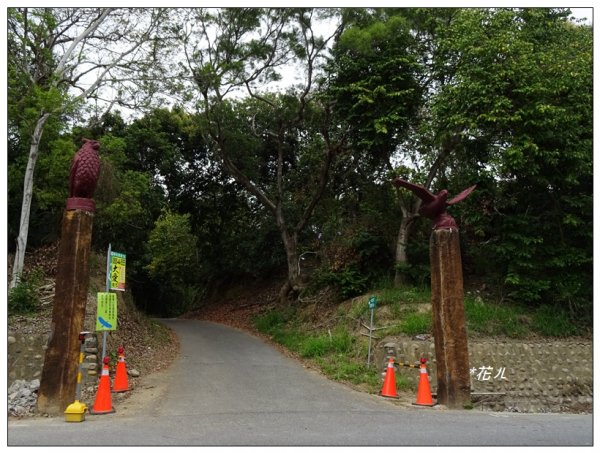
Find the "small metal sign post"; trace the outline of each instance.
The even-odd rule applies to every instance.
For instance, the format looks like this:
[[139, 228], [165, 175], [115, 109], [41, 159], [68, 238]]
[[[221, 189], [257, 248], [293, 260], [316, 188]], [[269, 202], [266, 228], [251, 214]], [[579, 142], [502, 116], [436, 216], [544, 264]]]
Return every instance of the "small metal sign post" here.
[[376, 307], [377, 301], [377, 300], [376, 296], [371, 296], [369, 300], [369, 308], [371, 312], [369, 332], [369, 338], [368, 359], [367, 366], [370, 366], [371, 350], [372, 337], [372, 333], [374, 329], [373, 327], [374, 311]]

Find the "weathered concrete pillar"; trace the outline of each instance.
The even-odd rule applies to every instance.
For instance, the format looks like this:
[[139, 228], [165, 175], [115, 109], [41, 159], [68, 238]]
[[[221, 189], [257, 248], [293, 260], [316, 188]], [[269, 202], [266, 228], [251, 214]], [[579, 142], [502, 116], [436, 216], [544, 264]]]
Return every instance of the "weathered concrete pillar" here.
[[465, 322], [463, 280], [459, 238], [459, 233], [457, 229], [437, 229], [432, 232], [430, 239], [430, 252], [433, 328], [436, 355], [437, 379], [437, 402], [446, 405], [451, 408], [462, 408], [471, 402], [468, 346]]
[[59, 246], [55, 292], [50, 336], [45, 358], [38, 394], [38, 411], [52, 415], [62, 414], [68, 405], [74, 401], [79, 363], [80, 343], [78, 336], [84, 327], [85, 312], [89, 282], [89, 260], [91, 244], [93, 213], [79, 210], [65, 210], [62, 223], [61, 238]]

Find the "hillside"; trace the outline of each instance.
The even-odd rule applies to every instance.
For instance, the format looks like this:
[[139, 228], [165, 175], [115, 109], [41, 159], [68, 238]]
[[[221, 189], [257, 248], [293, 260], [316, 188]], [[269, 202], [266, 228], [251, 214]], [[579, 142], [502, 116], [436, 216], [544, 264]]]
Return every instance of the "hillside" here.
[[[221, 323], [243, 330], [261, 338], [307, 367], [362, 392], [377, 394], [381, 391], [383, 373], [388, 346], [394, 347], [396, 360], [410, 363], [417, 362], [421, 356], [427, 358], [430, 381], [434, 390], [436, 385], [436, 357], [432, 334], [430, 294], [427, 289], [411, 288], [399, 289], [383, 288], [340, 302], [331, 290], [323, 290], [284, 306], [277, 303], [277, 292], [282, 282], [267, 282], [245, 282], [222, 293], [217, 300], [189, 313], [184, 317]], [[495, 411], [589, 413], [593, 410], [593, 365], [591, 332], [579, 330], [576, 336], [566, 334], [565, 323], [558, 317], [550, 318], [534, 310], [526, 311], [483, 302], [480, 296], [467, 295], [465, 299], [473, 408]], [[411, 406], [414, 401], [418, 383], [418, 375], [412, 368], [397, 369], [396, 382], [399, 398], [397, 404]], [[370, 317], [368, 299], [377, 296], [378, 304], [374, 314], [375, 337], [371, 352], [371, 365], [367, 366], [368, 339], [366, 335]]]
[[[177, 355], [178, 341], [172, 332], [159, 323], [148, 318], [135, 307], [129, 294], [118, 292], [118, 329], [107, 334], [107, 353], [115, 352], [120, 344], [124, 347], [128, 371], [136, 370], [142, 376], [167, 368]], [[29, 277], [36, 273], [42, 275], [39, 280], [38, 292], [40, 303], [36, 310], [30, 313], [9, 315], [7, 326], [9, 334], [21, 334], [38, 335], [49, 331], [51, 323], [58, 250], [57, 244], [40, 248], [26, 255], [24, 275]], [[97, 302], [96, 293], [105, 289], [105, 256], [93, 252], [90, 261], [90, 279], [84, 330], [95, 331], [96, 306]], [[89, 403], [93, 403], [95, 389], [83, 387], [82, 392], [82, 401]], [[130, 387], [135, 388], [138, 380], [132, 376]], [[12, 256], [8, 255], [9, 276], [12, 263]], [[119, 394], [118, 398], [126, 398], [130, 392]], [[103, 337], [99, 335], [100, 342]]]

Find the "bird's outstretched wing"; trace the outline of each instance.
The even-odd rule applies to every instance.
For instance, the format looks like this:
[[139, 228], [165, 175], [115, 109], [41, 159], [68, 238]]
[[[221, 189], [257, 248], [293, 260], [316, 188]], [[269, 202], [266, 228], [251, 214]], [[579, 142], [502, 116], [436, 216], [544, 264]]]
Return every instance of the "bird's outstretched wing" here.
[[395, 178], [392, 183], [398, 187], [403, 187], [412, 191], [417, 196], [422, 200], [427, 203], [433, 201], [436, 196], [423, 186], [411, 183], [400, 178]]
[[447, 202], [448, 205], [452, 205], [457, 203], [465, 199], [476, 187], [476, 185], [474, 185], [464, 190], [452, 199]]

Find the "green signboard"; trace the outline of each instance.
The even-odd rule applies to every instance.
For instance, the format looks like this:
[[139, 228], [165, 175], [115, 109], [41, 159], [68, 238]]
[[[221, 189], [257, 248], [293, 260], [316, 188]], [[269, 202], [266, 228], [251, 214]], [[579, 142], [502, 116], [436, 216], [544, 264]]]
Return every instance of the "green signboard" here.
[[97, 295], [97, 308], [96, 327], [96, 331], [101, 331], [116, 330], [117, 326], [117, 297], [115, 293], [103, 292], [99, 292]]
[[377, 299], [376, 296], [372, 296], [369, 300], [369, 309], [375, 309], [377, 303]]

